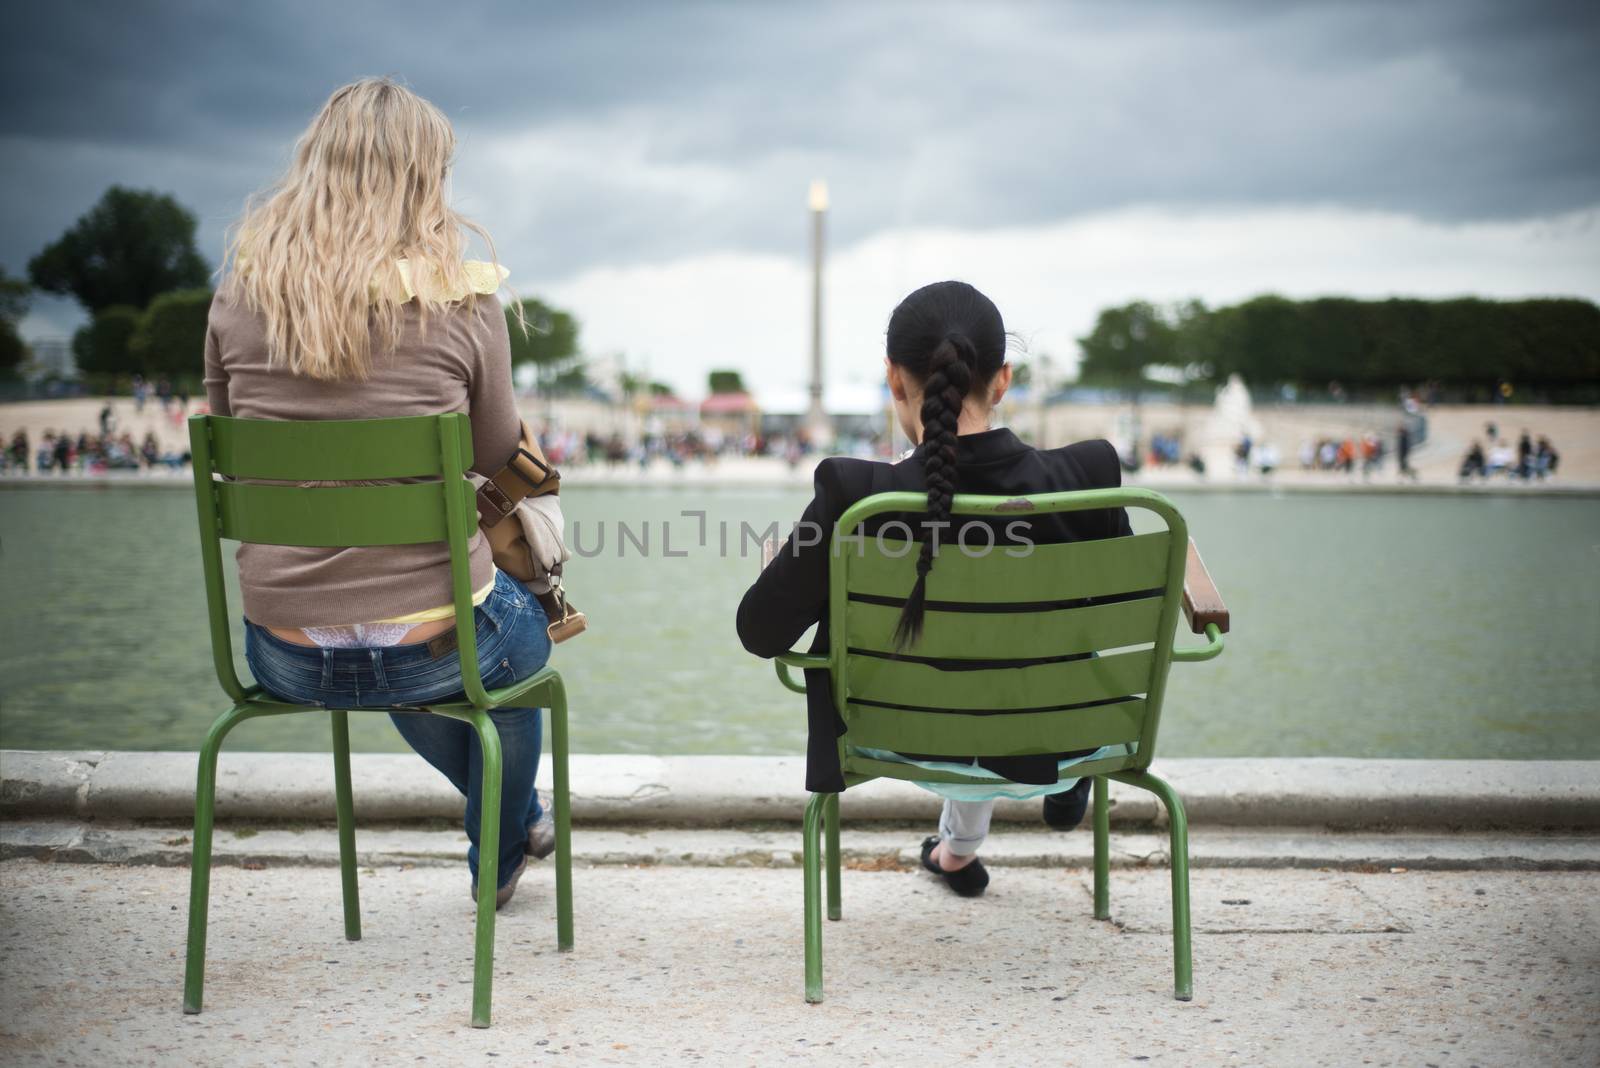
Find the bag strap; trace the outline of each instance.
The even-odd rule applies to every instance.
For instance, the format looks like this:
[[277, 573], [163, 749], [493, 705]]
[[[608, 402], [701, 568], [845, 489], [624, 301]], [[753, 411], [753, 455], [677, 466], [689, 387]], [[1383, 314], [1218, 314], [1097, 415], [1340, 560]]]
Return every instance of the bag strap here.
[[528, 497], [559, 493], [560, 472], [546, 461], [535, 436], [525, 421], [521, 423], [522, 431], [517, 450], [505, 465], [479, 487], [476, 498], [480, 526], [486, 529], [495, 526], [513, 512], [518, 502]]

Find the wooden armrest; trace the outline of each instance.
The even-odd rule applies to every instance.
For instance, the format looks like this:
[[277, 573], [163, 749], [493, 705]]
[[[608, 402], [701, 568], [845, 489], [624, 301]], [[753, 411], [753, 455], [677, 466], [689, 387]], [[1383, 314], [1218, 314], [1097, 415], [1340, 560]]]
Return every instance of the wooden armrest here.
[[1187, 560], [1182, 602], [1183, 610], [1193, 633], [1204, 634], [1207, 625], [1215, 624], [1221, 633], [1227, 633], [1229, 629], [1229, 613], [1200, 556], [1194, 541], [1190, 538], [1187, 551]]

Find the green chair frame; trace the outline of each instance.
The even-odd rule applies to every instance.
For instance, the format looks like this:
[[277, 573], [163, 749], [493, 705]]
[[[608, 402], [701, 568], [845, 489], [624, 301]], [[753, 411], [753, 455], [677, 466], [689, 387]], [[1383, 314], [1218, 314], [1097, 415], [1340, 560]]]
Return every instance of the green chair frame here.
[[[217, 759], [224, 738], [240, 722], [257, 717], [304, 713], [327, 715], [331, 722], [345, 935], [352, 942], [361, 938], [347, 710], [298, 705], [272, 699], [257, 685], [244, 686], [235, 670], [220, 541], [335, 547], [448, 542], [458, 645], [466, 701], [431, 705], [424, 712], [462, 720], [474, 727], [482, 752], [482, 812], [471, 1023], [475, 1027], [489, 1027], [492, 992], [502, 766], [500, 738], [488, 711], [502, 707], [549, 707], [552, 741], [558, 950], [573, 946], [567, 704], [562, 676], [550, 667], [507, 687], [486, 690], [478, 666], [468, 544], [478, 525], [473, 486], [464, 476], [473, 459], [469, 419], [463, 414], [355, 421], [269, 421], [198, 415], [189, 420], [198, 523], [214, 666], [222, 688], [234, 703], [212, 723], [199, 753], [183, 1009], [191, 1015], [202, 1010]], [[312, 482], [367, 482], [404, 479], [377, 485], [301, 485]]]
[[[775, 659], [779, 679], [789, 690], [806, 692], [790, 668], [827, 670], [846, 731], [837, 746], [847, 788], [876, 778], [980, 784], [994, 780], [865, 757], [857, 748], [989, 756], [1041, 754], [1137, 742], [1132, 754], [1079, 763], [1063, 777], [1093, 776], [1094, 917], [1110, 919], [1108, 778], [1155, 793], [1169, 813], [1175, 998], [1188, 1002], [1193, 994], [1186, 816], [1182, 800], [1169, 784], [1150, 773], [1170, 663], [1208, 660], [1221, 653], [1228, 619], [1175, 507], [1160, 494], [1142, 489], [1103, 489], [1018, 497], [956, 495], [953, 515], [1026, 518], [1045, 514], [1117, 507], [1145, 509], [1163, 519], [1166, 530], [1120, 538], [1033, 546], [1026, 556], [944, 545], [928, 578], [924, 632], [920, 644], [896, 656], [891, 638], [900, 608], [915, 579], [916, 543], [888, 538], [859, 529], [873, 517], [926, 512], [925, 495], [902, 492], [878, 494], [851, 505], [835, 526], [829, 575], [829, 650], [826, 654], [786, 653]], [[805, 998], [822, 1001], [822, 871], [825, 867], [828, 919], [841, 919], [839, 794], [812, 793], [804, 813]], [[917, 658], [1017, 660], [1082, 654], [1149, 644], [1149, 648], [1029, 665], [946, 672]], [[1209, 644], [1181, 650], [1172, 647], [1180, 606]], [[1210, 592], [1197, 610], [1185, 585], [1186, 565], [1196, 586]], [[988, 608], [979, 627], [960, 612], [973, 606]]]

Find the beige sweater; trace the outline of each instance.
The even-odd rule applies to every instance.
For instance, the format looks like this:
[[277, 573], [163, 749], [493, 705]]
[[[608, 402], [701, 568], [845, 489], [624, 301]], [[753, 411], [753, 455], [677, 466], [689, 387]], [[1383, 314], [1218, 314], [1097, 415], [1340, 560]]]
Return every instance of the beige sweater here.
[[[403, 331], [393, 354], [374, 354], [372, 374], [365, 380], [326, 382], [297, 376], [269, 365], [263, 322], [256, 314], [219, 296], [211, 306], [205, 349], [205, 386], [212, 413], [245, 418], [287, 420], [361, 419], [466, 412], [471, 417], [475, 470], [487, 475], [501, 468], [518, 444], [519, 420], [512, 389], [508, 332], [503, 309], [494, 296], [479, 296], [471, 307], [458, 303], [420, 327], [415, 303], [407, 306]], [[449, 604], [452, 598], [447, 544], [435, 543], [392, 547], [320, 548], [240, 544], [237, 559], [244, 614], [257, 625], [287, 627], [322, 626], [377, 621]], [[472, 589], [480, 589], [493, 578], [490, 548], [480, 533], [471, 539]]]

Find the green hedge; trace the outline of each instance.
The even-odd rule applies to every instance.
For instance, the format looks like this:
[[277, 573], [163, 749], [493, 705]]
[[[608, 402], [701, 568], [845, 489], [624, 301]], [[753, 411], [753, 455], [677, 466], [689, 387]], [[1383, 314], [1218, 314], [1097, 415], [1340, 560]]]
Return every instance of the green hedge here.
[[1211, 310], [1192, 302], [1166, 311], [1141, 302], [1103, 311], [1094, 333], [1082, 340], [1085, 377], [1133, 377], [1151, 363], [1188, 367], [1195, 376], [1220, 381], [1236, 372], [1252, 384], [1391, 386], [1432, 381], [1454, 386], [1491, 388], [1500, 381], [1556, 389], [1590, 386], [1600, 380], [1600, 307], [1587, 300], [1560, 298], [1496, 301], [1474, 298], [1438, 300], [1394, 299], [1371, 301], [1332, 297], [1300, 301], [1270, 295]]

